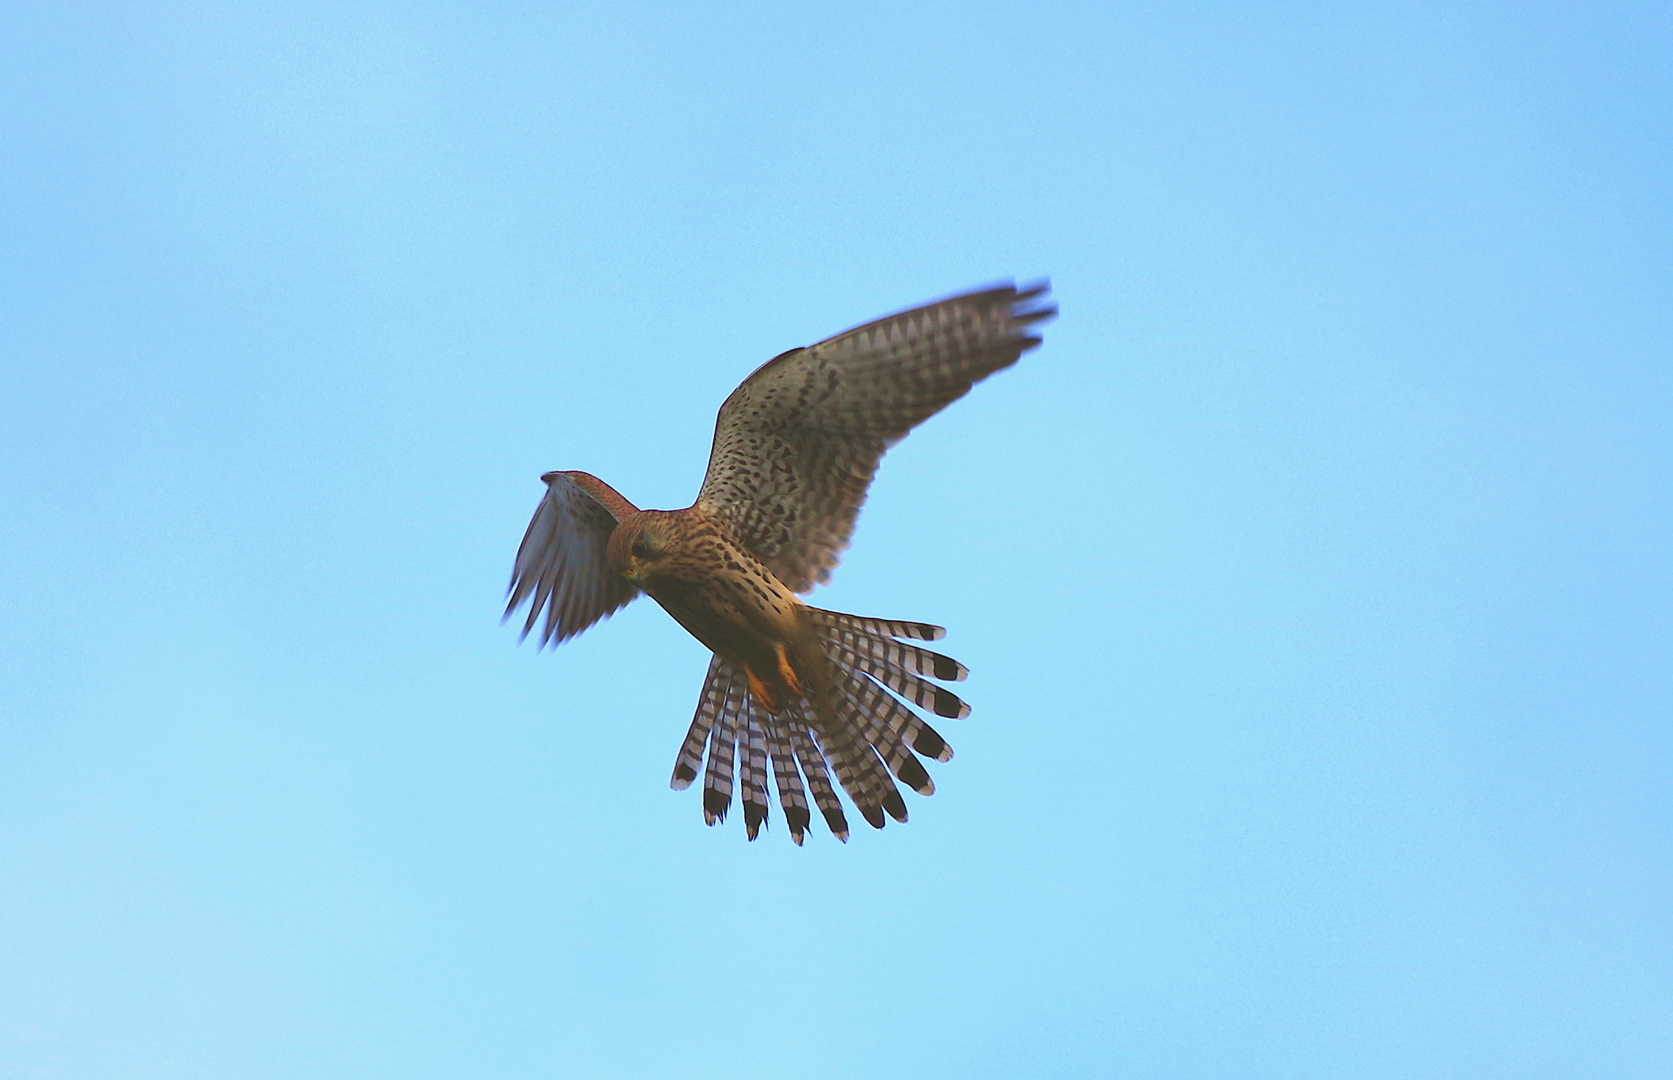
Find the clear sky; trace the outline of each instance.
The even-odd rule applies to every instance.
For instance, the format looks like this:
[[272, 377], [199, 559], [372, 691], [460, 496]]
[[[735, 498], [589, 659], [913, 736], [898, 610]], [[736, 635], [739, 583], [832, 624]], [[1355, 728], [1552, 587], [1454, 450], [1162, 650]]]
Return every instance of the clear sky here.
[[[1632, 1078], [1673, 1076], [1673, 63], [1673, 14], [1657, 3], [1089, 4], [66, 3], [8, 4], [0, 50], [0, 1073], [9, 1078], [1215, 1078]], [[945, 728], [958, 752], [904, 826], [793, 848], [778, 822], [754, 845], [666, 783], [707, 663], [704, 651], [649, 601], [544, 654], [498, 620], [513, 553], [550, 468], [595, 471], [643, 507], [682, 507], [696, 494], [719, 401], [765, 358], [889, 311], [994, 280], [1050, 276], [1062, 310], [1045, 343], [893, 450], [823, 607], [946, 624], [975, 713]]]

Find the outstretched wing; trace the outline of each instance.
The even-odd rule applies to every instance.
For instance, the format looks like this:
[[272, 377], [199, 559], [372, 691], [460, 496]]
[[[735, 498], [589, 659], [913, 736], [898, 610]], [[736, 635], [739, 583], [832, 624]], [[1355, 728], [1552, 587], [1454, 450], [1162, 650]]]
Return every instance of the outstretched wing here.
[[608, 564], [605, 551], [620, 514], [635, 510], [630, 503], [596, 477], [581, 472], [551, 472], [542, 477], [548, 487], [516, 555], [505, 618], [527, 600], [531, 604], [521, 635], [527, 636], [545, 611], [545, 623], [539, 634], [540, 646], [559, 643], [577, 634], [631, 601], [640, 590]]
[[803, 593], [828, 580], [848, 542], [873, 475], [884, 452], [918, 424], [967, 392], [975, 382], [1009, 365], [1041, 341], [1030, 332], [1033, 325], [1054, 315], [1043, 284], [1020, 291], [1011, 285], [965, 294], [873, 321], [809, 347], [788, 351], [757, 370], [730, 395], [719, 411], [711, 458], [696, 505], [724, 520], [740, 541], [792, 590]]

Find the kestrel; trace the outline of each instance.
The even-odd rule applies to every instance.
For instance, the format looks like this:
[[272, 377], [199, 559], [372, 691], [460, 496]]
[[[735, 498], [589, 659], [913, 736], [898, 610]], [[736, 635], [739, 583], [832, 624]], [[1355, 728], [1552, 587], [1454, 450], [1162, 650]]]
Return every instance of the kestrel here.
[[811, 607], [797, 596], [828, 580], [848, 542], [875, 471], [885, 451], [923, 421], [1041, 342], [1031, 329], [1056, 313], [1043, 284], [1021, 290], [1011, 285], [972, 292], [878, 319], [808, 347], [783, 352], [750, 375], [721, 405], [706, 475], [694, 504], [678, 511], [641, 511], [601, 479], [581, 471], [555, 471], [541, 477], [548, 487], [515, 557], [506, 616], [528, 601], [525, 637], [545, 615], [540, 644], [563, 642], [646, 592], [713, 653], [696, 712], [674, 766], [671, 786], [682, 790], [694, 781], [707, 755], [702, 809], [708, 825], [724, 820], [737, 785], [749, 838], [754, 840], [770, 812], [769, 769], [791, 838], [800, 846], [810, 821], [809, 795], [837, 839], [847, 841], [848, 825], [830, 774], [873, 828], [908, 819], [895, 779], [927, 796], [935, 789], [918, 755], [948, 762], [953, 750], [906, 702], [951, 719], [967, 716], [970, 707], [935, 681], [962, 681], [968, 670], [954, 660], [910, 642], [939, 640], [943, 628], [916, 622], [859, 617]]

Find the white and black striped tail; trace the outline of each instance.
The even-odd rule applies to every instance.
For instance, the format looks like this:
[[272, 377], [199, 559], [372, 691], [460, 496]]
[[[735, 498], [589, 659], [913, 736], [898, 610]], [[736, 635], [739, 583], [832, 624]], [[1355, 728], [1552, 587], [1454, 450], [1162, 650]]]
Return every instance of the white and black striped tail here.
[[832, 717], [816, 724], [812, 702], [788, 702], [777, 715], [766, 715], [749, 693], [745, 676], [719, 655], [713, 658], [692, 724], [677, 758], [670, 784], [682, 790], [704, 772], [703, 811], [708, 825], [724, 820], [737, 785], [751, 841], [767, 822], [773, 797], [767, 781], [768, 764], [793, 842], [801, 844], [815, 807], [840, 841], [848, 838], [847, 820], [830, 778], [832, 773], [867, 823], [882, 829], [886, 815], [905, 822], [908, 813], [894, 780], [898, 780], [925, 796], [935, 789], [918, 756], [949, 762], [954, 752], [937, 731], [906, 706], [906, 702], [944, 717], [963, 718], [970, 709], [960, 698], [930, 680], [959, 681], [968, 669], [950, 658], [899, 639], [934, 641], [944, 636], [941, 628], [921, 623], [866, 618], [808, 608], [827, 657]]

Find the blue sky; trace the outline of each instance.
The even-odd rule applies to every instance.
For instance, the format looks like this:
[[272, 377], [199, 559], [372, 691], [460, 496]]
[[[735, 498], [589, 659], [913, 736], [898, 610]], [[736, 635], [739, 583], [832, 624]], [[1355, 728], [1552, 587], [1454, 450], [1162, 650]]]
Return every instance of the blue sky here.
[[[412, 5], [11, 4], [0, 40], [0, 620], [0, 1071], [11, 1077], [1134, 1077], [1157, 1078], [1663, 1077], [1673, 1061], [1673, 763], [1670, 239], [1673, 18], [1658, 4]], [[549, 468], [595, 471], [643, 507], [684, 506], [697, 490], [719, 401], [765, 358], [882, 313], [987, 281], [1050, 275], [1062, 310], [1044, 344], [892, 450], [824, 607], [946, 624], [975, 712], [946, 731], [958, 752], [904, 826], [793, 848], [779, 827], [747, 845], [739, 821], [704, 829], [697, 796], [666, 785], [706, 665], [703, 650], [649, 602], [546, 654], [497, 621], [513, 553]]]

